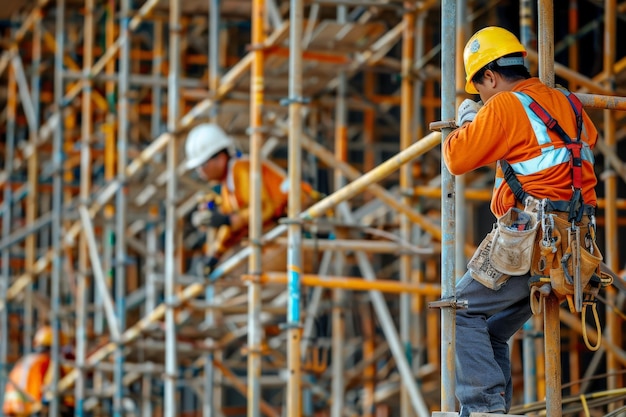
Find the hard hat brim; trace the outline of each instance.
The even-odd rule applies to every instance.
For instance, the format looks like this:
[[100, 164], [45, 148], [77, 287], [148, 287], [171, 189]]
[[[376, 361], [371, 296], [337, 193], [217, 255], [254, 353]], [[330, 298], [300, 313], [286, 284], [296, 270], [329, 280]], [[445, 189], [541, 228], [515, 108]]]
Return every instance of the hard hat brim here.
[[470, 94], [479, 94], [479, 93], [476, 89], [473, 82], [470, 80], [469, 79], [466, 83], [465, 87], [465, 91]]

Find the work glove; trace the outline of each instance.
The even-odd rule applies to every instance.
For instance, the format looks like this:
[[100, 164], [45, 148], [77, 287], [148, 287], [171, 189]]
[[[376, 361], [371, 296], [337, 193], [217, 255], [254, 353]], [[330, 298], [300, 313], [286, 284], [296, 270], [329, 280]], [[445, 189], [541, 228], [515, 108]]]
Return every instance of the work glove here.
[[457, 126], [461, 127], [465, 122], [469, 122], [473, 121], [477, 113], [483, 105], [481, 101], [477, 102], [470, 99], [465, 99], [460, 105], [458, 109], [457, 116]]
[[191, 221], [192, 225], [197, 228], [204, 227], [210, 227], [217, 228], [223, 225], [230, 225], [230, 217], [217, 211], [203, 210], [198, 210], [192, 213]]
[[213, 256], [209, 257], [203, 261], [203, 267], [202, 271], [205, 277], [208, 277], [215, 268], [215, 267], [219, 261], [219, 259]]

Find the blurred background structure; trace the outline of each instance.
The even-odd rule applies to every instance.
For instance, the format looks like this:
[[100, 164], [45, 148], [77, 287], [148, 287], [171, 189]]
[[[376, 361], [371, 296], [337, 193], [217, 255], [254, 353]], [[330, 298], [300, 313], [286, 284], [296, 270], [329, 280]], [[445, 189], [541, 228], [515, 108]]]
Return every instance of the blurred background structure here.
[[[609, 0], [510, 1], [288, 0], [2, 0], [0, 7], [0, 183], [2, 187], [0, 258], [0, 388], [18, 359], [33, 349], [32, 339], [40, 325], [51, 324], [52, 385], [44, 402], [51, 415], [59, 415], [65, 397], [72, 396], [76, 415], [95, 416], [423, 416], [443, 408], [451, 396], [445, 375], [452, 366], [445, 346], [447, 326], [441, 286], [463, 272], [467, 259], [495, 220], [487, 209], [493, 181], [493, 166], [450, 181], [443, 171], [439, 149], [442, 135], [431, 127], [444, 126], [464, 97], [461, 49], [474, 30], [496, 24], [516, 32], [528, 49], [530, 70], [578, 93], [602, 135], [597, 150], [600, 246], [614, 271], [624, 270], [626, 119], [626, 3]], [[182, 169], [184, 139], [190, 128], [203, 121], [216, 122], [236, 140], [242, 152], [266, 156], [328, 196], [299, 216], [297, 212], [263, 237], [255, 235], [224, 261], [211, 280], [197, 272], [208, 237], [191, 227], [188, 216], [209, 189], [195, 174]], [[624, 416], [626, 354], [624, 339], [625, 286], [620, 280], [597, 300], [602, 344], [594, 353], [584, 345], [582, 318], [560, 308], [560, 357], [548, 358], [562, 364], [562, 415]], [[550, 375], [545, 376], [544, 325], [539, 315], [512, 340], [517, 415], [544, 410]], [[280, 247], [293, 262], [259, 270]], [[586, 338], [598, 340], [593, 318], [588, 313]]]

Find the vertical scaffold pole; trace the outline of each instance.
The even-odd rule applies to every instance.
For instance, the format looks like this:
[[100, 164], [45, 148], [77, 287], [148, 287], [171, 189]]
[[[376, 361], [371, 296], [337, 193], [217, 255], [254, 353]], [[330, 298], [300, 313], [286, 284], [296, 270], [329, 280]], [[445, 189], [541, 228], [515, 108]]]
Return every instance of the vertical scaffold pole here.
[[[126, 327], [126, 305], [125, 301], [126, 271], [126, 243], [125, 239], [126, 223], [127, 196], [128, 188], [126, 174], [126, 167], [128, 163], [128, 151], [127, 153], [129, 126], [129, 91], [130, 55], [131, 43], [129, 25], [131, 11], [130, 6], [130, 0], [121, 0], [120, 19], [120, 35], [121, 44], [119, 54], [119, 73], [117, 119], [118, 123], [117, 152], [117, 176], [120, 186], [116, 193], [115, 226], [115, 297], [119, 327], [122, 333]], [[116, 388], [114, 396], [114, 417], [123, 417], [123, 409], [124, 387], [123, 381], [124, 369], [124, 349], [121, 340], [117, 340], [118, 345], [115, 352], [114, 384]]]
[[[441, 172], [442, 203], [441, 234], [441, 275], [442, 299], [455, 299], [455, 178], [450, 174], [442, 159]], [[443, 81], [441, 89], [441, 114], [442, 120], [453, 120], [455, 116], [456, 92], [455, 78], [456, 62], [456, 0], [443, 0], [441, 5], [442, 13], [441, 48], [442, 52], [441, 61], [441, 77]], [[442, 363], [441, 378], [441, 411], [455, 411], [455, 380], [455, 331], [456, 317], [454, 308], [449, 307], [441, 309], [441, 359]], [[445, 140], [451, 129], [442, 129], [442, 136]]]
[[[42, 25], [41, 20], [42, 14], [41, 10], [37, 10], [33, 26], [31, 77], [31, 100], [33, 104], [34, 118], [38, 126], [40, 119], [40, 112], [41, 104], [40, 95], [42, 43]], [[26, 223], [29, 227], [33, 225], [40, 209], [39, 204], [38, 164], [39, 160], [37, 149], [38, 131], [29, 131], [29, 143], [34, 151], [28, 157], [27, 175], [29, 184], [26, 199]], [[34, 321], [33, 306], [33, 286], [31, 282], [25, 290], [24, 299], [24, 311], [23, 344], [24, 351], [31, 351]], [[37, 240], [35, 232], [26, 236], [25, 247], [25, 269], [33, 270], [37, 255], [36, 248]]]
[[[176, 297], [175, 290], [176, 256], [175, 245], [177, 216], [176, 215], [176, 199], [177, 177], [176, 173], [177, 159], [177, 146], [175, 138], [171, 138], [167, 146], [167, 169], [168, 173], [166, 207], [165, 244], [165, 297], [168, 306], [165, 314], [166, 370], [164, 400], [164, 417], [173, 417], [177, 414], [176, 403], [177, 360], [175, 310], [173, 303]], [[169, 41], [168, 107], [168, 117], [167, 121], [168, 131], [173, 132], [177, 131], [179, 116], [180, 84], [179, 77], [181, 62], [180, 53], [181, 19], [180, 0], [170, 0]]]
[[[259, 276], [262, 272], [261, 245], [262, 227], [261, 210], [261, 149], [263, 142], [262, 123], [264, 96], [264, 51], [262, 47], [265, 35], [264, 29], [266, 8], [264, 0], [253, 0], [252, 7], [252, 43], [254, 50], [251, 71], [250, 131], [250, 206], [249, 231], [251, 252], [248, 262], [249, 273]], [[247, 417], [260, 417], [260, 405], [261, 395], [260, 391], [262, 330], [260, 321], [261, 311], [261, 284], [256, 280], [248, 285], [248, 358], [247, 363], [248, 378], [247, 397], [248, 402]]]
[[[455, 278], [460, 276], [465, 272], [464, 270], [467, 263], [465, 253], [463, 249], [468, 236], [468, 222], [465, 220], [470, 218], [472, 209], [468, 204], [465, 196], [466, 184], [466, 178], [464, 174], [455, 177], [455, 237], [456, 241], [455, 252], [455, 270], [454, 274]], [[456, 65], [455, 78], [456, 87], [464, 86], [464, 78], [463, 46], [468, 38], [466, 29], [470, 26], [471, 22], [467, 20], [468, 10], [468, 6], [466, 0], [457, 0], [456, 27], [456, 33], [457, 47], [455, 51], [455, 61]], [[455, 108], [459, 105], [464, 97], [460, 94], [456, 94]], [[458, 91], [464, 91], [462, 87]]]
[[[400, 129], [400, 149], [407, 149], [413, 141], [415, 129], [414, 108], [415, 98], [414, 93], [415, 87], [412, 72], [416, 50], [415, 43], [415, 3], [406, 1], [405, 6], [406, 11], [403, 16], [402, 59], [401, 103], [400, 108], [401, 112]], [[413, 358], [411, 340], [411, 297], [407, 292], [399, 295], [400, 309], [400, 320], [399, 324], [401, 341], [411, 368]], [[405, 254], [400, 257], [400, 281], [408, 284], [411, 279], [413, 260], [413, 256]], [[400, 168], [400, 190], [407, 191], [413, 188], [412, 173], [413, 163], [409, 162]], [[400, 220], [400, 238], [404, 241], [410, 242], [413, 226], [407, 215], [401, 215]], [[401, 417], [407, 417], [411, 415], [410, 400], [406, 386], [402, 385], [401, 392]], [[408, 206], [412, 206], [412, 199], [406, 192], [402, 198], [403, 203]]]
[[[607, 158], [605, 158], [604, 175], [605, 199], [606, 204], [605, 211], [605, 245], [606, 251], [605, 256], [607, 264], [615, 271], [620, 270], [621, 266], [619, 261], [618, 216], [617, 206], [618, 190], [618, 179]], [[603, 68], [606, 79], [605, 86], [612, 91], [615, 91], [615, 68], [616, 46], [617, 12], [616, 0], [605, 0], [603, 56]], [[620, 374], [620, 364], [615, 352], [607, 351], [606, 364], [608, 373], [607, 384], [607, 389], [616, 389], [622, 387], [624, 376]], [[617, 123], [615, 113], [607, 108], [604, 112], [604, 139], [606, 144], [613, 152], [617, 152]], [[606, 318], [607, 342], [617, 346], [622, 346], [623, 337], [620, 328], [620, 321], [616, 315], [607, 310]], [[617, 305], [617, 294], [614, 286], [609, 286], [606, 290], [607, 305]], [[615, 404], [609, 407], [609, 411], [613, 411], [619, 405]]]
[[289, 72], [289, 150], [288, 170], [290, 189], [288, 205], [288, 217], [291, 221], [288, 226], [288, 254], [287, 261], [288, 285], [287, 338], [288, 371], [287, 392], [287, 417], [299, 417], [301, 413], [301, 371], [300, 366], [301, 354], [300, 350], [301, 338], [300, 310], [301, 302], [301, 286], [300, 282], [302, 270], [301, 225], [296, 222], [301, 210], [301, 160], [302, 114], [303, 93], [302, 88], [302, 49], [303, 5], [302, 0], [290, 0], [290, 39]]
[[[76, 360], [78, 371], [75, 387], [76, 417], [82, 417], [83, 413], [86, 382], [85, 364], [87, 348], [87, 317], [88, 277], [87, 270], [89, 266], [86, 237], [82, 234], [79, 241], [78, 254], [79, 269], [78, 274], [78, 283], [76, 293]], [[83, 85], [83, 91], [81, 104], [82, 108], [80, 168], [80, 204], [86, 206], [90, 197], [91, 179], [91, 141], [92, 127], [91, 123], [92, 101], [91, 93], [92, 83], [91, 79], [85, 79]], [[93, 62], [94, 24], [94, 0], [85, 0], [83, 75], [87, 77]]]
[[[332, 375], [331, 386], [331, 404], [330, 417], [341, 417], [344, 409], [345, 395], [345, 358], [343, 354], [345, 346], [345, 308], [347, 304], [348, 295], [346, 290], [337, 288], [332, 290], [332, 331], [331, 360]], [[338, 80], [335, 104], [335, 126], [334, 149], [337, 160], [347, 163], [348, 130], [347, 99], [348, 77], [345, 71], [339, 71], [337, 75]], [[333, 258], [334, 273], [338, 276], [344, 275], [345, 258], [342, 253], [334, 253]], [[338, 190], [348, 183], [339, 169], [334, 169], [334, 190]], [[347, 7], [340, 4], [337, 8], [337, 23], [346, 25], [347, 19]]]
[[[7, 239], [11, 233], [13, 197], [11, 178], [13, 169], [16, 123], [17, 99], [17, 87], [14, 67], [10, 67], [8, 75], [7, 108], [6, 140], [5, 151], [5, 164], [4, 168], [7, 175], [7, 179], [4, 185], [2, 211], [2, 240]], [[9, 340], [8, 331], [8, 309], [6, 296], [8, 288], [11, 282], [10, 253], [10, 247], [3, 249], [1, 257], [2, 263], [0, 282], [0, 301], [4, 306], [1, 311], [0, 324], [0, 335], [5, 341]], [[0, 415], [4, 415], [2, 409], [4, 402], [4, 388], [7, 381], [7, 372], [8, 366], [7, 362], [8, 348], [8, 343], [0, 343]]]
[[[216, 380], [219, 376], [217, 367], [213, 363], [214, 359], [222, 360], [222, 353], [212, 351], [204, 354], [204, 372], [203, 411], [203, 417], [213, 417], [219, 414], [216, 411], [221, 409], [222, 402], [221, 389], [220, 384], [216, 384]], [[209, 66], [209, 89], [214, 95], [219, 87], [221, 78], [219, 61], [220, 41], [220, 0], [210, 0], [209, 6], [209, 48], [208, 52]], [[213, 301], [215, 294], [215, 286], [212, 283], [205, 288], [205, 298], [208, 303]], [[209, 327], [215, 325], [215, 314], [213, 310], [207, 310], [205, 317], [206, 325]], [[217, 123], [218, 108], [215, 105], [210, 111], [211, 121]], [[211, 228], [207, 233], [207, 240], [215, 235], [215, 229]], [[213, 339], [208, 338], [206, 342], [210, 345], [214, 343]]]
[[[51, 356], [52, 376], [50, 385], [55, 392], [59, 379], [60, 340], [59, 336], [60, 320], [59, 314], [60, 306], [60, 286], [62, 270], [62, 238], [61, 234], [63, 194], [63, 147], [64, 125], [62, 115], [64, 105], [63, 98], [64, 89], [63, 74], [63, 63], [65, 40], [64, 22], [65, 18], [65, 0], [57, 1], [55, 36], [56, 40], [54, 82], [54, 91], [56, 111], [60, 119], [53, 136], [53, 164], [54, 168], [52, 198], [52, 241], [54, 257], [52, 267], [52, 274], [50, 298], [51, 307], [50, 320], [53, 331], [53, 339]], [[59, 410], [59, 396], [53, 393], [49, 407], [49, 417], [57, 417]]]
[[[544, 299], [544, 338], [545, 360], [546, 402], [546, 415], [558, 417], [562, 415], [561, 373], [560, 350], [560, 334], [559, 303], [558, 299], [554, 293]], [[553, 5], [551, 1], [541, 0], [538, 3], [538, 66], [539, 77], [544, 84], [553, 87], [555, 82], [554, 59]]]

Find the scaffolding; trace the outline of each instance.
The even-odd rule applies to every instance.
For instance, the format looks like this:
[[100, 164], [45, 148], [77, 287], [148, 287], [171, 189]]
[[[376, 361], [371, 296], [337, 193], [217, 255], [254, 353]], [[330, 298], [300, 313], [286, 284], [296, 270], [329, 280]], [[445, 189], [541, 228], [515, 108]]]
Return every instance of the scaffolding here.
[[[488, 24], [505, 25], [513, 6], [495, 1], [303, 0], [146, 1], [42, 0], [10, 3], [1, 24], [0, 89], [0, 128], [3, 140], [0, 312], [0, 387], [17, 357], [31, 350], [33, 332], [44, 322], [52, 323], [55, 372], [48, 396], [50, 415], [57, 416], [61, 394], [72, 393], [78, 415], [329, 416], [421, 416], [454, 411], [454, 302], [454, 281], [482, 235], [493, 174], [489, 169], [453, 179], [443, 165], [437, 148], [452, 126], [462, 83], [458, 52], [472, 30]], [[612, 0], [568, 3], [566, 35], [555, 33], [553, 2], [521, 0], [515, 13], [530, 63], [545, 83], [564, 82], [582, 101], [602, 133], [595, 153], [603, 165], [599, 220], [606, 263], [617, 272], [622, 269], [623, 188], [626, 177], [620, 143], [626, 129], [622, 111], [626, 109], [626, 50], [617, 41], [624, 30], [625, 7]], [[602, 349], [592, 355], [579, 350], [583, 323], [552, 300], [545, 305], [544, 323], [538, 316], [512, 340], [517, 413], [547, 411], [548, 416], [575, 415], [590, 408], [614, 411], [624, 405], [624, 282], [618, 281], [603, 294]], [[298, 193], [291, 194], [288, 217], [264, 233], [258, 216], [252, 215], [248, 239], [207, 278], [196, 273], [208, 237], [189, 226], [189, 215], [208, 186], [182, 167], [184, 140], [190, 127], [207, 120], [220, 123], [257, 167], [266, 155], [287, 169], [292, 185], [305, 178], [328, 196], [308, 208], [301, 207]], [[71, 372], [61, 375], [61, 331], [73, 339]], [[585, 61], [590, 33], [601, 37], [601, 69]], [[281, 269], [266, 269], [267, 257], [286, 253]], [[259, 205], [260, 177], [254, 175], [251, 200]], [[602, 15], [578, 16], [578, 8], [603, 10]], [[600, 391], [593, 375], [604, 372]], [[589, 327], [588, 337], [595, 342], [599, 336]], [[565, 53], [568, 65], [554, 61]], [[568, 372], [561, 376], [561, 356]]]

